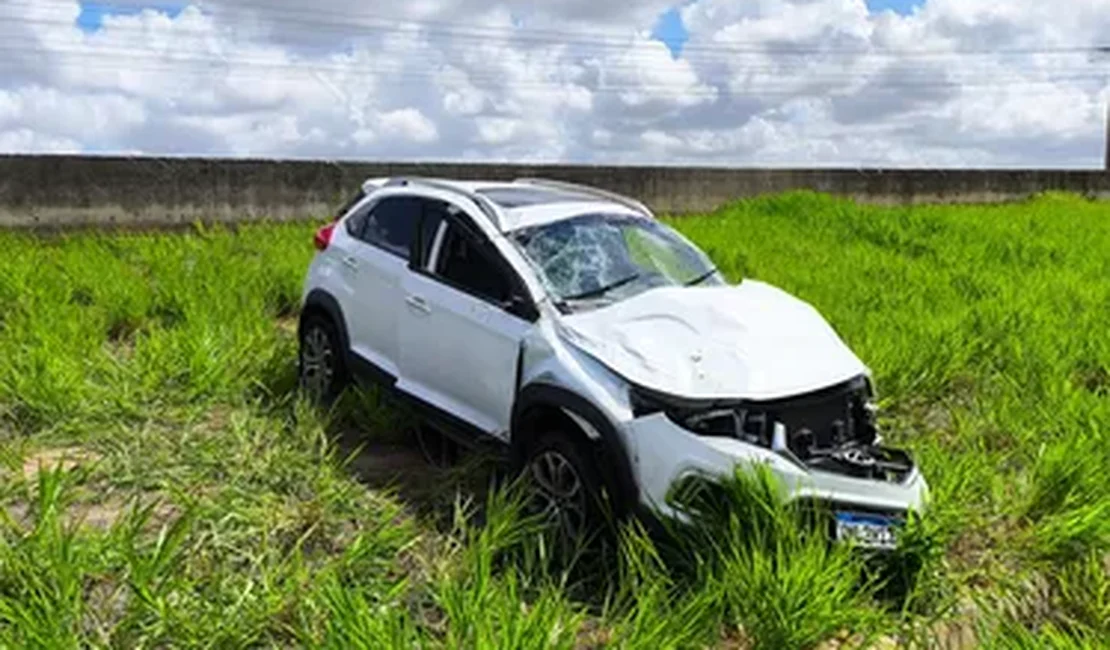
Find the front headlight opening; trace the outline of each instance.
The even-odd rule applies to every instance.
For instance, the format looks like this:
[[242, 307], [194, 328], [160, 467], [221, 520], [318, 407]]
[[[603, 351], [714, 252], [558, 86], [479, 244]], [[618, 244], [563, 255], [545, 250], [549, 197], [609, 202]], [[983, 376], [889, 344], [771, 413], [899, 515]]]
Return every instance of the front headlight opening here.
[[696, 434], [706, 436], [735, 438], [753, 444], [765, 446], [769, 445], [770, 439], [768, 430], [769, 418], [765, 412], [752, 412], [742, 409], [721, 408], [692, 414], [680, 414], [668, 413], [672, 420], [684, 428]]
[[694, 400], [685, 400], [640, 389], [630, 391], [629, 399], [634, 415], [640, 417], [661, 413], [677, 425], [695, 434], [703, 436], [733, 438], [766, 447], [770, 445], [770, 429], [773, 419], [764, 411], [749, 410], [741, 405], [723, 405]]
[[741, 429], [742, 425], [741, 415], [732, 409], [718, 409], [686, 416], [684, 420], [680, 423], [683, 427], [701, 435], [722, 436], [733, 436]]

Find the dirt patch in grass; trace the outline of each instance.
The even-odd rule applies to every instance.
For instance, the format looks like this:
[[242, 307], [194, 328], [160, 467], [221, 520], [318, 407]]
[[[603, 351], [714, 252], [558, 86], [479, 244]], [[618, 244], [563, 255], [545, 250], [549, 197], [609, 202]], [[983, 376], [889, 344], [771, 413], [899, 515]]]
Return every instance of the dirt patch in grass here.
[[278, 330], [291, 336], [296, 336], [298, 330], [299, 320], [298, 315], [295, 314], [280, 318], [276, 321]]
[[[162, 525], [178, 514], [178, 510], [171, 504], [164, 501], [162, 495], [153, 493], [129, 493], [113, 492], [110, 488], [83, 486], [75, 490], [73, 498], [62, 515], [63, 524], [107, 531], [134, 509], [151, 508], [150, 517], [147, 527], [153, 529]], [[81, 447], [64, 447], [39, 450], [25, 457], [22, 466], [22, 476], [33, 490], [42, 472], [56, 471], [69, 472], [81, 469], [90, 469], [103, 458], [95, 452]], [[32, 517], [31, 508], [26, 501], [20, 500], [9, 506], [8, 511], [14, 521], [24, 525], [30, 525]]]
[[612, 643], [612, 632], [599, 621], [595, 619], [588, 619], [579, 628], [575, 645], [576, 650], [598, 650], [610, 647]]
[[35, 452], [23, 460], [22, 473], [24, 479], [30, 482], [36, 480], [40, 472], [59, 469], [64, 472], [72, 471], [80, 467], [89, 467], [100, 461], [101, 457], [94, 452], [80, 447], [66, 447], [62, 448], [45, 449]]
[[113, 628], [122, 620], [126, 613], [131, 593], [126, 584], [108, 577], [99, 577], [90, 581], [85, 590], [85, 606], [82, 611], [81, 627], [86, 634], [102, 643], [106, 646], [110, 645]]
[[367, 482], [378, 483], [385, 485], [399, 481], [414, 482], [420, 484], [430, 482], [434, 483], [438, 471], [427, 463], [418, 450], [406, 446], [383, 444], [374, 444], [364, 447], [358, 455], [352, 458], [349, 468]]
[[1085, 390], [1093, 394], [1104, 397], [1110, 394], [1110, 372], [1103, 366], [1090, 363], [1081, 364], [1074, 374], [1074, 381]]
[[143, 323], [138, 318], [131, 316], [124, 316], [111, 322], [108, 327], [106, 334], [106, 339], [109, 344], [127, 344], [131, 342], [137, 334], [143, 327]]
[[863, 635], [846, 630], [842, 630], [836, 637], [824, 641], [815, 646], [815, 650], [893, 650], [903, 647], [898, 640], [890, 636], [881, 636], [870, 641]]
[[369, 488], [394, 492], [412, 514], [428, 513], [435, 510], [450, 482], [448, 472], [430, 465], [416, 448], [397, 444], [371, 443], [357, 449], [347, 448], [341, 443], [342, 454], [350, 459], [346, 469], [360, 482]]
[[[114, 495], [101, 500], [78, 500], [69, 504], [61, 515], [62, 525], [69, 527], [76, 527], [102, 531], [108, 531], [133, 511], [150, 508], [150, 515], [142, 529], [150, 532], [154, 532], [180, 514], [179, 509], [170, 503], [161, 500], [159, 495], [149, 494], [135, 498], [122, 495]], [[7, 509], [12, 521], [25, 528], [31, 528], [34, 524], [34, 514], [30, 506], [23, 500], [10, 505]]]
[[717, 649], [728, 650], [750, 650], [754, 644], [747, 631], [741, 626], [731, 630], [727, 630], [717, 645]]

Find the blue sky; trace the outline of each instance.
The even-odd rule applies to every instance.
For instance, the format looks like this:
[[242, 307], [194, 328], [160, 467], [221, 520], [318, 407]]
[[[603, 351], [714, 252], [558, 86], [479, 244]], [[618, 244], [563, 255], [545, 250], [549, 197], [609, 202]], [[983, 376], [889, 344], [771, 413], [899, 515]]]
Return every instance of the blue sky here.
[[[143, 9], [132, 7], [123, 8], [107, 6], [93, 2], [81, 2], [82, 10], [76, 21], [78, 26], [86, 32], [95, 32], [101, 27], [104, 17], [110, 15], [130, 15], [138, 13]], [[152, 3], [148, 6], [154, 7], [174, 17], [184, 8], [185, 3], [178, 5], [163, 3]]]
[[[678, 8], [674, 8], [662, 15], [658, 20], [653, 29], [652, 36], [666, 44], [674, 56], [679, 56], [685, 43], [688, 39], [688, 34]], [[865, 0], [871, 12], [878, 12], [890, 9], [901, 14], [909, 14], [914, 8], [923, 4], [925, 0]]]
[[652, 36], [666, 44], [674, 56], [678, 56], [681, 52], [683, 46], [688, 39], [688, 34], [677, 7], [667, 12], [660, 17], [653, 29]]
[[909, 14], [916, 7], [924, 4], [924, 0], [866, 0], [869, 8], [872, 12], [876, 12], [890, 9], [901, 14]]

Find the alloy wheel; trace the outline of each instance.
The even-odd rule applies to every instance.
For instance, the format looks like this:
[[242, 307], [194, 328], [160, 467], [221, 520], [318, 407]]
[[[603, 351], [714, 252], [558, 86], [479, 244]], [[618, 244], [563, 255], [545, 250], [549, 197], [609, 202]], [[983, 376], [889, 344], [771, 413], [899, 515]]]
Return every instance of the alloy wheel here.
[[303, 338], [301, 355], [301, 384], [306, 393], [314, 399], [318, 400], [327, 396], [331, 388], [335, 373], [335, 358], [330, 338], [324, 328], [319, 325], [314, 325]]
[[530, 465], [530, 473], [536, 485], [536, 504], [539, 512], [550, 524], [558, 526], [560, 532], [567, 538], [576, 538], [584, 532], [586, 524], [586, 492], [582, 481], [575, 467], [565, 456], [554, 450], [547, 450], [534, 457]]

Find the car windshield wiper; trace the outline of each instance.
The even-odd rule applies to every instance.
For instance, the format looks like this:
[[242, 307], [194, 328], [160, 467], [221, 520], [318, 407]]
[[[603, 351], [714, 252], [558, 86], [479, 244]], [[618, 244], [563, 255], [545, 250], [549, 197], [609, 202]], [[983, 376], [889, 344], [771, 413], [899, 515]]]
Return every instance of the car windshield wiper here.
[[687, 282], [685, 286], [689, 287], [698, 285], [704, 282], [716, 274], [718, 270], [715, 268], [710, 271], [699, 277]]
[[639, 279], [642, 274], [636, 273], [620, 280], [596, 289], [571, 296], [566, 296], [562, 298], [562, 302], [582, 300], [598, 297], [610, 291], [626, 285]]

